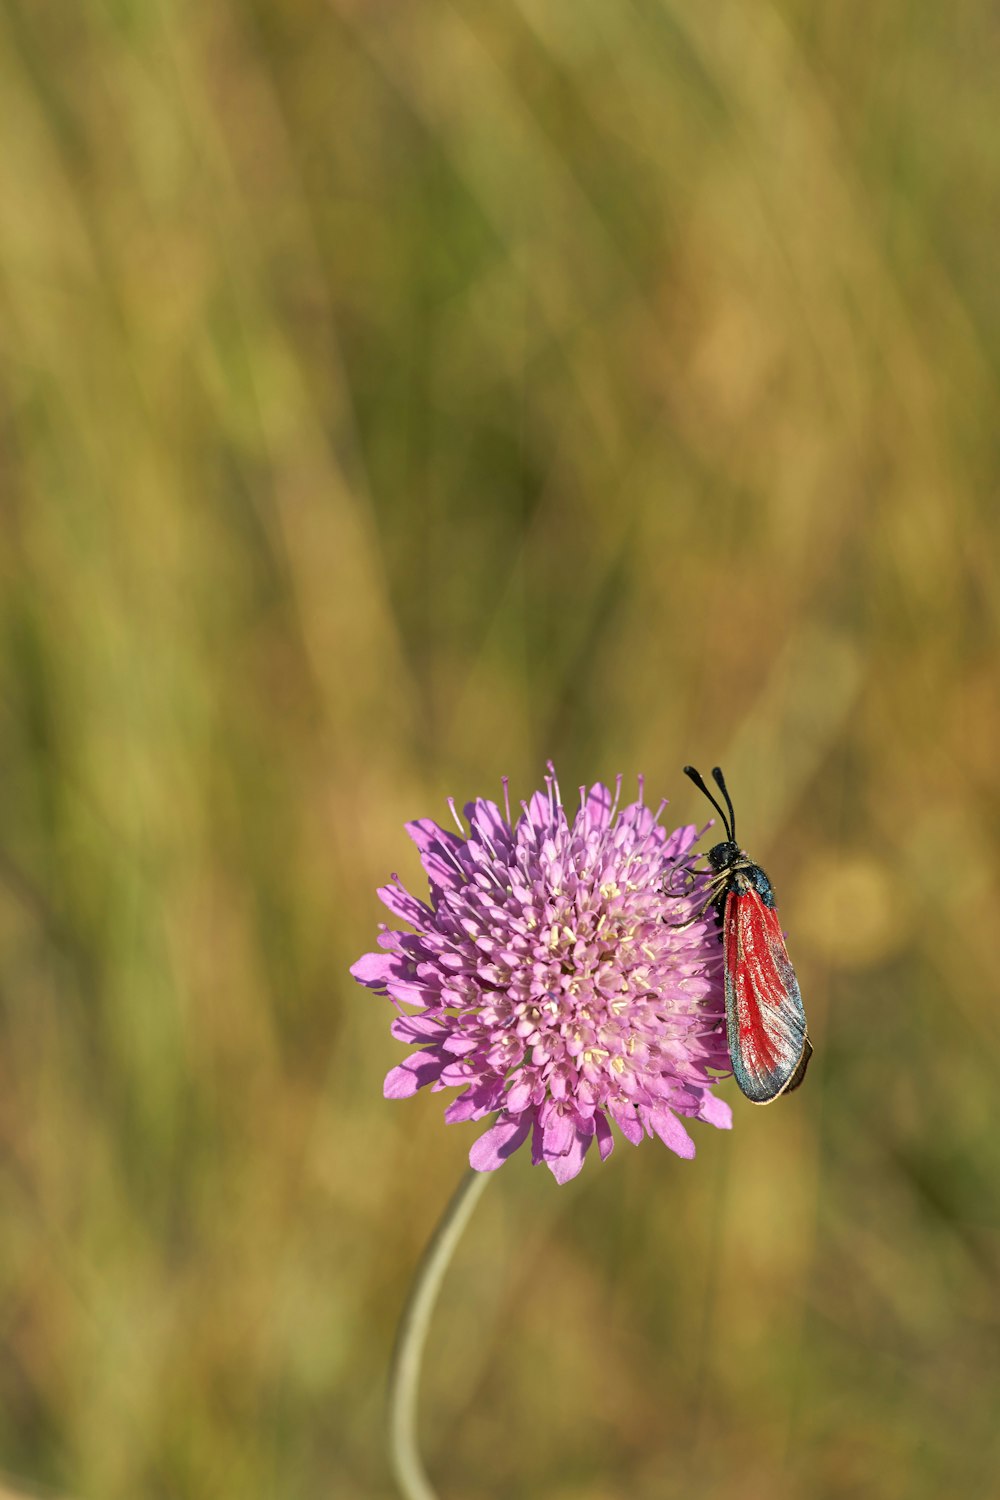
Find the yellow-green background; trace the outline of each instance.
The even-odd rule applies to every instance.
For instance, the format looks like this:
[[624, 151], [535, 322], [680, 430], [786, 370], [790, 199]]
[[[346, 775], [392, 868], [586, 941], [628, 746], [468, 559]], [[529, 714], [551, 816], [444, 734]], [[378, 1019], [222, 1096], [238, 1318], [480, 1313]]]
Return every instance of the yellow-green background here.
[[997, 609], [1000, 142], [1000, 32], [986, 0], [641, 0], [5, 0], [0, 9], [0, 798], [0, 1466], [14, 1488], [109, 1500], [387, 1497], [380, 1424], [384, 1368], [407, 1279], [476, 1131], [443, 1125], [441, 1096], [385, 1104], [380, 1081], [402, 1050], [388, 1035], [388, 1005], [346, 977], [381, 915], [372, 890], [392, 869], [417, 873], [401, 824], [500, 786], [528, 795], [553, 755], [564, 785], [641, 770], [684, 822], [705, 812], [680, 765], [726, 766], [746, 843], [773, 875], [817, 1044], [806, 1087], [770, 1111], [734, 1102], [733, 1134], [699, 1127], [693, 1165], [648, 1142], [562, 1188], [518, 1158], [492, 1184], [463, 1247], [432, 1335], [423, 1427], [427, 1461], [445, 1500], [932, 1500], [1000, 1495], [1000, 1264], [996, 828], [1000, 807]]

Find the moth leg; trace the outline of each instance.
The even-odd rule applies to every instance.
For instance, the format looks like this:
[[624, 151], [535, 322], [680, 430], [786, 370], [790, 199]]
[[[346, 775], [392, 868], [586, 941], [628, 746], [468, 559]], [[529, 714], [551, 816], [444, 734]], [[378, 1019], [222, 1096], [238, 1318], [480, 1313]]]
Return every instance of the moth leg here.
[[[671, 896], [685, 896], [698, 875], [706, 872], [698, 871], [693, 864], [684, 864], [673, 867], [669, 881], [663, 887], [663, 894]], [[688, 879], [678, 889], [673, 882], [678, 874]]]
[[721, 930], [722, 914], [720, 907], [720, 898], [728, 888], [728, 875], [725, 871], [711, 880], [706, 897], [697, 911], [680, 923], [664, 923], [670, 930], [681, 931], [685, 930], [701, 918], [710, 906], [715, 905], [717, 921]]

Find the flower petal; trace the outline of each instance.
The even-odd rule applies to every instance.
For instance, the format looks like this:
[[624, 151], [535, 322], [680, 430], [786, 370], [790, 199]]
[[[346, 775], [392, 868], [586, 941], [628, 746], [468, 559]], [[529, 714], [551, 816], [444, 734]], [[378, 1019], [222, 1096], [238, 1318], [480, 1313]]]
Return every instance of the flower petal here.
[[479, 1119], [496, 1111], [503, 1101], [503, 1080], [469, 1088], [455, 1099], [445, 1110], [445, 1123], [456, 1123], [471, 1119]]
[[595, 783], [587, 793], [582, 815], [588, 829], [606, 829], [610, 823], [610, 817], [613, 800], [611, 790], [601, 783]]
[[475, 1090], [470, 1088], [452, 1100], [446, 1108], [444, 1117], [447, 1124], [460, 1123], [477, 1117], [478, 1109], [475, 1100]]
[[627, 805], [621, 810], [618, 820], [619, 825], [623, 825], [634, 829], [636, 833], [644, 836], [653, 828], [655, 821], [655, 811], [642, 801], [638, 801]]
[[458, 890], [467, 884], [468, 876], [461, 867], [458, 851], [464, 847], [464, 840], [440, 827], [431, 819], [418, 819], [406, 824], [406, 830], [417, 846], [420, 853], [421, 863], [429, 880], [440, 892]]
[[541, 1115], [543, 1126], [543, 1153], [546, 1159], [559, 1155], [563, 1155], [571, 1149], [577, 1132], [576, 1127], [570, 1115], [547, 1106], [542, 1106]]
[[699, 836], [697, 825], [689, 824], [676, 829], [668, 836], [660, 852], [664, 859], [678, 860], [684, 856]]
[[582, 1167], [586, 1153], [593, 1137], [577, 1131], [568, 1151], [550, 1159], [546, 1156], [546, 1163], [556, 1180], [561, 1185], [578, 1175]]
[[422, 818], [407, 822], [404, 826], [406, 831], [417, 846], [420, 853], [437, 846], [453, 849], [464, 841], [459, 836], [443, 828], [430, 818]]
[[352, 965], [349, 972], [360, 983], [373, 988], [384, 989], [387, 981], [391, 975], [393, 967], [398, 965], [399, 960], [395, 955], [384, 953], [370, 953], [364, 955]]
[[679, 1120], [668, 1108], [660, 1106], [643, 1110], [647, 1126], [676, 1154], [685, 1159], [692, 1159], [695, 1154], [695, 1145]]
[[541, 831], [547, 831], [553, 827], [554, 823], [551, 798], [548, 792], [536, 791], [527, 804], [527, 821], [535, 829]]
[[728, 1103], [706, 1092], [703, 1094], [698, 1114], [698, 1118], [721, 1129], [732, 1129], [732, 1110]]
[[386, 1075], [383, 1088], [384, 1098], [391, 1099], [410, 1097], [423, 1087], [439, 1078], [443, 1067], [443, 1059], [432, 1050], [424, 1050], [412, 1054]]
[[614, 1148], [614, 1140], [610, 1125], [602, 1112], [598, 1111], [594, 1116], [595, 1136], [597, 1142], [601, 1160], [606, 1160]]
[[433, 918], [433, 911], [413, 896], [400, 885], [390, 884], [377, 889], [377, 895], [393, 914], [417, 928], [425, 928]]
[[465, 805], [463, 810], [468, 821], [473, 829], [487, 845], [497, 845], [505, 848], [510, 842], [511, 832], [502, 813], [497, 805], [488, 799], [479, 799]]
[[470, 1055], [482, 1047], [482, 1037], [473, 1037], [453, 1032], [443, 1044], [444, 1050], [453, 1056], [460, 1057]]
[[474, 1142], [469, 1154], [470, 1165], [477, 1171], [494, 1171], [517, 1151], [526, 1139], [532, 1123], [532, 1117], [526, 1114], [519, 1119], [513, 1120], [501, 1114], [495, 1123]]
[[449, 1056], [447, 1063], [441, 1070], [441, 1080], [444, 1086], [451, 1087], [463, 1087], [472, 1082], [478, 1082], [480, 1075], [479, 1069], [466, 1060], [454, 1060]]
[[436, 1040], [446, 1035], [446, 1027], [442, 1021], [428, 1016], [419, 1015], [398, 1015], [393, 1021], [390, 1028], [392, 1036], [398, 1040], [413, 1044]]
[[643, 1139], [643, 1128], [633, 1105], [624, 1101], [610, 1100], [607, 1106], [613, 1119], [627, 1140], [634, 1145], [638, 1145]]
[[405, 1003], [426, 1007], [438, 1000], [438, 991], [423, 984], [418, 983], [409, 978], [399, 977], [392, 977], [386, 983], [387, 991], [393, 998]]
[[505, 1107], [511, 1115], [521, 1114], [531, 1104], [534, 1086], [531, 1074], [521, 1073], [507, 1093]]

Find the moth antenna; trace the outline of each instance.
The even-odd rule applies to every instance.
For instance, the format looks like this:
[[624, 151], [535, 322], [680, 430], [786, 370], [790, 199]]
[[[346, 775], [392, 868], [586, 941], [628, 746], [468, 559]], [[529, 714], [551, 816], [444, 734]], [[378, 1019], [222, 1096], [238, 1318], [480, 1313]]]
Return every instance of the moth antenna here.
[[[734, 841], [733, 830], [730, 820], [723, 808], [709, 789], [700, 772], [692, 766], [688, 765], [682, 767], [685, 775], [689, 777], [693, 782], [712, 804], [721, 817], [729, 840]], [[723, 789], [731, 814], [732, 806], [723, 783]]]
[[712, 775], [723, 794], [730, 814], [730, 838], [735, 843], [735, 814], [732, 802], [721, 768], [717, 766], [713, 768]]

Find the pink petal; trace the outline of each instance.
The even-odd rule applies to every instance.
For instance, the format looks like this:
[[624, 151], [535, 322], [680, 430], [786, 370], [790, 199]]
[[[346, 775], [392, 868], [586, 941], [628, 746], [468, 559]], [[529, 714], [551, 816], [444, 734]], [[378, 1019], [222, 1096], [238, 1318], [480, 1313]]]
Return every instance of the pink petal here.
[[536, 791], [528, 802], [528, 810], [527, 814], [529, 825], [538, 830], [549, 830], [553, 824], [553, 819], [550, 798], [548, 792]]
[[468, 878], [464, 871], [438, 851], [429, 851], [421, 856], [421, 862], [430, 883], [440, 892], [459, 890], [468, 883]]
[[706, 1092], [703, 1096], [698, 1115], [700, 1119], [721, 1129], [732, 1129], [732, 1111], [728, 1103]]
[[393, 954], [371, 953], [363, 956], [352, 965], [349, 972], [358, 982], [372, 987], [383, 988], [391, 974], [393, 966], [398, 966], [399, 960]]
[[546, 1163], [556, 1180], [561, 1186], [579, 1174], [592, 1137], [577, 1131], [568, 1151], [553, 1158], [546, 1157]]
[[458, 860], [457, 851], [464, 844], [464, 840], [441, 828], [432, 819], [419, 819], [405, 825], [407, 831], [419, 849], [422, 866], [430, 881], [442, 891], [459, 889], [467, 883], [468, 878]]
[[586, 801], [583, 809], [588, 827], [594, 829], [603, 829], [609, 826], [611, 809], [613, 802], [612, 794], [609, 788], [603, 784], [597, 783], [587, 793]]
[[640, 834], [647, 834], [654, 822], [654, 811], [650, 809], [648, 805], [637, 801], [628, 805], [622, 809], [619, 815], [619, 823], [633, 828]]
[[425, 1050], [412, 1054], [386, 1075], [383, 1088], [384, 1097], [388, 1099], [411, 1097], [421, 1088], [437, 1079], [441, 1075], [443, 1063], [441, 1058], [434, 1052]]
[[505, 1107], [511, 1115], [520, 1114], [530, 1105], [533, 1093], [534, 1083], [533, 1078], [526, 1076], [522, 1076], [516, 1080], [507, 1093]]
[[420, 818], [404, 824], [406, 831], [413, 840], [421, 854], [437, 846], [453, 848], [462, 841], [457, 835], [440, 827], [434, 820], [427, 818]]
[[461, 1060], [455, 1061], [449, 1060], [446, 1066], [441, 1068], [440, 1073], [442, 1084], [448, 1087], [464, 1087], [472, 1081], [478, 1081], [480, 1075], [479, 1070], [466, 1061]]
[[510, 832], [503, 815], [497, 805], [488, 799], [478, 799], [474, 802], [466, 804], [463, 810], [467, 819], [472, 827], [482, 837], [484, 842], [499, 843], [505, 846], [509, 843]]
[[482, 1043], [480, 1038], [451, 1034], [443, 1044], [444, 1050], [453, 1056], [460, 1057], [469, 1055], [481, 1047]]
[[674, 859], [681, 859], [698, 837], [698, 830], [696, 825], [690, 824], [678, 828], [671, 833], [662, 847], [661, 853], [665, 858]]
[[386, 981], [386, 988], [389, 994], [394, 998], [405, 1003], [425, 1007], [437, 1001], [439, 996], [439, 991], [405, 977], [392, 977]]
[[443, 1023], [425, 1015], [401, 1015], [394, 1019], [390, 1028], [392, 1036], [398, 1040], [414, 1044], [439, 1039], [446, 1029]]
[[617, 1101], [609, 1101], [608, 1108], [613, 1119], [625, 1137], [634, 1145], [638, 1145], [643, 1137], [643, 1128], [633, 1105]]
[[546, 1114], [543, 1106], [543, 1153], [547, 1161], [552, 1156], [562, 1155], [570, 1150], [578, 1133], [570, 1115], [551, 1110]]
[[445, 1123], [458, 1123], [478, 1117], [481, 1112], [476, 1102], [476, 1090], [470, 1088], [451, 1102], [445, 1110]]
[[695, 1154], [695, 1144], [675, 1115], [665, 1107], [656, 1107], [643, 1110], [647, 1124], [672, 1151], [682, 1158], [691, 1159]]
[[501, 1166], [523, 1143], [527, 1137], [532, 1121], [530, 1116], [523, 1116], [516, 1121], [501, 1115], [493, 1126], [474, 1142], [469, 1155], [470, 1164], [476, 1171], [492, 1171]]
[[468, 1089], [449, 1105], [445, 1112], [446, 1123], [453, 1123], [469, 1119], [478, 1119], [497, 1110], [503, 1102], [503, 1080], [496, 1080]]
[[419, 901], [403, 888], [394, 884], [390, 884], [377, 889], [377, 895], [393, 914], [417, 928], [426, 927], [433, 914], [430, 908]]
[[606, 1160], [613, 1150], [614, 1142], [611, 1128], [603, 1113], [597, 1112], [594, 1117], [595, 1134], [600, 1154], [601, 1160]]

